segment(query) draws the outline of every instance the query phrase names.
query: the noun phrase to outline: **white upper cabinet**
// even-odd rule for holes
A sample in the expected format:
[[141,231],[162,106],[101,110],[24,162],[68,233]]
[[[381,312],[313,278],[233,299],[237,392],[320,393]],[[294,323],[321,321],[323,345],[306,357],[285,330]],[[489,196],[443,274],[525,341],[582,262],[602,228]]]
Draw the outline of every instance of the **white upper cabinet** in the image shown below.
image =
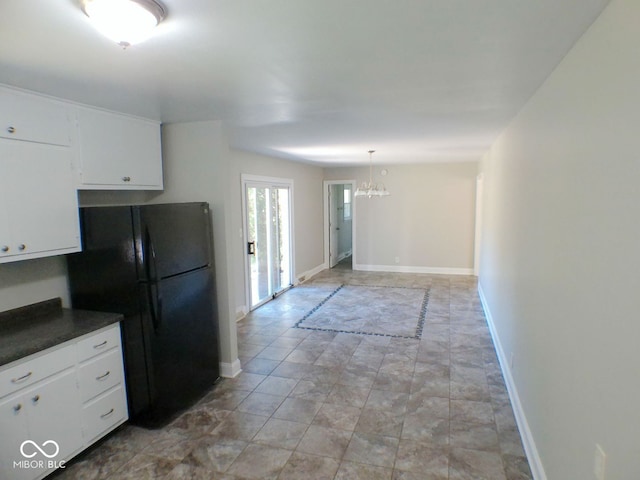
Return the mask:
[[16,140],[21,140],[54,145],[69,146],[71,142],[69,118],[71,114],[69,106],[59,102],[51,101],[45,98],[32,95],[17,91],[0,90],[0,137]]
[[77,159],[79,174],[79,189],[161,190],[163,186],[161,148],[160,123],[85,107],[78,107],[77,112],[78,138]]
[[0,263],[76,252],[81,250],[77,190],[163,190],[160,122],[153,121],[106,111],[0,85]]
[[70,105],[47,98],[7,89],[0,90],[0,263],[80,251],[80,242],[77,195],[74,183],[73,158],[71,143],[73,113]]
[[74,185],[72,166],[72,157],[69,147],[0,139],[0,231],[0,263],[79,251],[80,247],[77,195]]

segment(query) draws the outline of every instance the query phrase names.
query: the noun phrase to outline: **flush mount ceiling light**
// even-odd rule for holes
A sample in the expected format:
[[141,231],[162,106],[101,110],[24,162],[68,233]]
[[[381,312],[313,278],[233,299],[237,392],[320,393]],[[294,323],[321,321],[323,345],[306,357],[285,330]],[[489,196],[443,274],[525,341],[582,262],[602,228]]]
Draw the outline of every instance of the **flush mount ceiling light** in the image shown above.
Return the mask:
[[369,150],[370,168],[370,177],[368,183],[364,182],[362,184],[356,191],[354,195],[356,197],[363,197],[365,196],[369,198],[374,197],[379,197],[386,196],[390,195],[383,184],[374,184],[372,181],[372,155],[376,150]]
[[165,18],[165,10],[162,5],[154,0],[82,0],[82,9],[98,31],[124,48],[143,41],[150,37],[154,28]]

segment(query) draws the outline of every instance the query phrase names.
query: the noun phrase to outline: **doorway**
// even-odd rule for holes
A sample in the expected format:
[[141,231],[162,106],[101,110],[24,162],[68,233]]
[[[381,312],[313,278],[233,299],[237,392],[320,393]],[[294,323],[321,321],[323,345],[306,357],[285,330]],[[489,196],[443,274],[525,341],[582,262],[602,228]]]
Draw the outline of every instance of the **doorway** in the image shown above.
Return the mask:
[[292,200],[293,180],[243,175],[243,205],[246,269],[246,296],[251,311],[291,287],[293,275]]
[[354,179],[344,181],[324,181],[325,228],[325,263],[330,269],[339,264],[343,268],[347,262],[352,265],[355,257],[355,203],[353,199],[356,183]]

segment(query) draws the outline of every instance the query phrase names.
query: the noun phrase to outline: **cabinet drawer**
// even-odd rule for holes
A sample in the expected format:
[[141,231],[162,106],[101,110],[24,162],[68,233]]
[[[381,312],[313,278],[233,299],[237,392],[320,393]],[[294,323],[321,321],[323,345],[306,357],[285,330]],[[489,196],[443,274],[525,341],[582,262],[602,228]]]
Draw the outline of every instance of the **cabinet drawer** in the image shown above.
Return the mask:
[[83,403],[95,397],[101,393],[123,382],[122,363],[122,357],[120,348],[116,348],[105,354],[95,358],[81,366],[79,370],[79,382],[81,397]]
[[0,90],[0,137],[42,143],[65,146],[70,146],[70,133],[69,108],[65,105],[40,96],[6,90]]
[[29,357],[19,364],[2,371],[0,371],[0,398],[12,393],[65,369],[75,365],[75,345],[68,345],[68,346],[55,350],[31,359]]
[[113,348],[121,345],[120,332],[119,324],[117,324],[107,330],[101,332],[78,342],[78,361],[82,362]]
[[126,420],[127,416],[126,399],[123,387],[120,386],[100,397],[86,405],[83,409],[83,428],[86,442],[90,442],[103,433]]

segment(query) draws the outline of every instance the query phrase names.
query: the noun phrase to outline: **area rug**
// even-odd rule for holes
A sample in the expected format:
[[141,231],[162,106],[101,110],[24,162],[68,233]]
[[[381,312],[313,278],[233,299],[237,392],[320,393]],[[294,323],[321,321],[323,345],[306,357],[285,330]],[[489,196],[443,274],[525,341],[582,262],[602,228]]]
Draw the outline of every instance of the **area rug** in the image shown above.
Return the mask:
[[352,285],[341,285],[331,293],[296,323],[295,327],[306,329],[380,336],[420,339],[422,334],[428,302],[429,292],[424,289],[397,287]]

